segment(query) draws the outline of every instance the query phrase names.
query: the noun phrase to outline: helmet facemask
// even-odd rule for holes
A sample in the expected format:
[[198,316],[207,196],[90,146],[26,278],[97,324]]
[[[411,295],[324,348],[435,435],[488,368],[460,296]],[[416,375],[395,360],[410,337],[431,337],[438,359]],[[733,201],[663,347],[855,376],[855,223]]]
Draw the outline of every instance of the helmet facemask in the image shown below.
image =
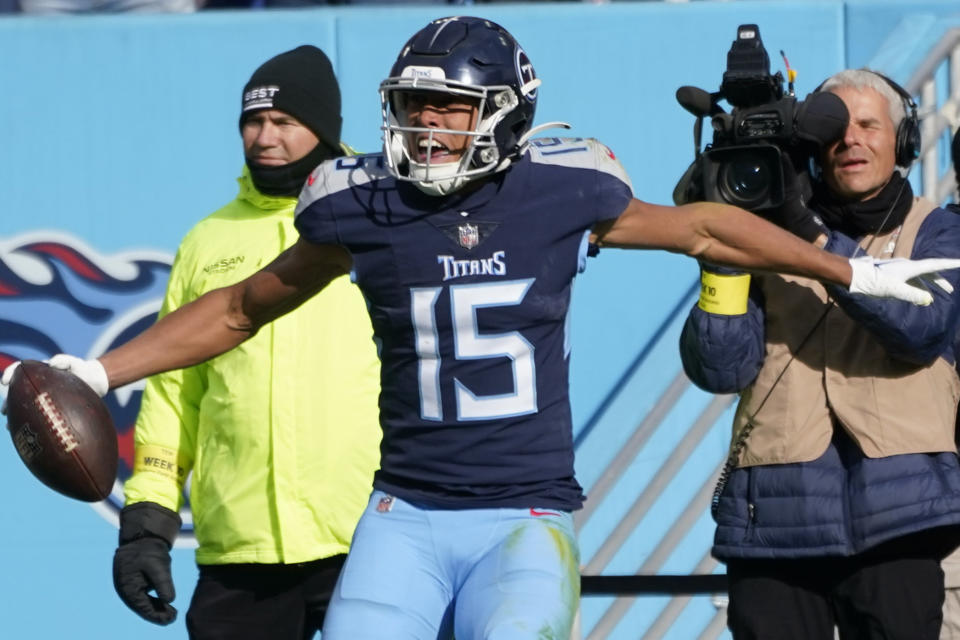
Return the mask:
[[[425,75],[442,75],[442,69],[434,68],[413,70],[409,68],[404,70],[404,75],[387,79],[380,85],[385,154],[388,168],[398,180],[413,182],[424,192],[433,195],[444,195],[454,192],[470,181],[502,170],[509,166],[512,158],[502,156],[495,137],[497,125],[518,106],[518,98],[512,87],[472,85]],[[410,126],[401,121],[405,93],[414,92],[437,92],[446,97],[454,96],[462,98],[464,102],[476,102],[475,126],[471,129],[460,130]],[[435,163],[430,161],[439,144],[433,140],[436,134],[466,136],[468,141],[459,158],[452,162]],[[419,160],[421,150],[426,152],[423,160]],[[417,148],[410,149],[410,144],[417,144]],[[424,76],[416,72],[427,71]]]

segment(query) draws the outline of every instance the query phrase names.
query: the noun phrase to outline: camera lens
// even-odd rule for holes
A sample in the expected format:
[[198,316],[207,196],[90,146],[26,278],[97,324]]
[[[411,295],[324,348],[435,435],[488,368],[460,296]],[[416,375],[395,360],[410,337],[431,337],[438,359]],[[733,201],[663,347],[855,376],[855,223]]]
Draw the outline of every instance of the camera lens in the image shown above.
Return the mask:
[[764,202],[768,198],[771,175],[768,164],[760,157],[749,154],[745,154],[726,163],[722,166],[718,178],[721,193],[725,200],[732,204],[748,209]]

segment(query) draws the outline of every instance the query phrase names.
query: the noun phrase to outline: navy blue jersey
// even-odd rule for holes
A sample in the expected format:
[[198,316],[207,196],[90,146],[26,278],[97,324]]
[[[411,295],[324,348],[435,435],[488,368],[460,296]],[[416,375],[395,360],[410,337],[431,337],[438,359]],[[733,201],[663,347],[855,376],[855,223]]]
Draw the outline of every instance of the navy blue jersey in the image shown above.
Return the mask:
[[618,217],[633,195],[625,173],[607,148],[591,139],[545,139],[535,141],[519,161],[477,188],[442,197],[425,195],[411,183],[396,181],[385,168],[380,154],[342,158],[322,164],[311,176],[298,204],[296,225],[303,238],[313,243],[344,245],[353,256],[353,278],[366,296],[382,360],[380,409],[383,432],[381,466],[374,481],[375,487],[421,505],[453,508],[537,506],[572,510],[582,505],[582,489],[574,478],[571,413],[569,405],[567,323],[572,281],[585,262],[587,234],[597,221]]

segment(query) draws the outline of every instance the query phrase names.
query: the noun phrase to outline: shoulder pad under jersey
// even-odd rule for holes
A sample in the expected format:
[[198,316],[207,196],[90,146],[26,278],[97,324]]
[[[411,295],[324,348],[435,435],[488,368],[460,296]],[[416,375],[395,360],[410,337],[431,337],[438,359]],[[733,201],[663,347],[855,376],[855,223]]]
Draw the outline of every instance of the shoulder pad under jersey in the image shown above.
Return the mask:
[[339,157],[323,162],[309,175],[299,197],[296,210],[297,214],[318,200],[335,193],[390,177],[381,153]]
[[536,163],[549,164],[576,168],[593,169],[612,175],[632,187],[629,177],[611,149],[594,138],[567,138],[553,137],[551,138],[537,138],[530,141],[529,152],[532,161]]

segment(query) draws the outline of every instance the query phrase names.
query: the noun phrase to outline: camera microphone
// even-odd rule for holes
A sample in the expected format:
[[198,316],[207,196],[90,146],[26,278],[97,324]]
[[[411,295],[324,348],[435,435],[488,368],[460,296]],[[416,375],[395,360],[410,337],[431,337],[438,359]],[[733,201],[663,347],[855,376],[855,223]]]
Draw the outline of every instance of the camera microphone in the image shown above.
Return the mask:
[[679,104],[686,110],[698,118],[713,115],[722,111],[715,102],[711,93],[703,89],[692,86],[682,86],[676,90],[676,98]]
[[833,93],[827,92],[813,92],[800,104],[796,117],[796,133],[799,138],[815,143],[822,148],[835,142],[843,136],[849,121],[849,113],[843,100]]

